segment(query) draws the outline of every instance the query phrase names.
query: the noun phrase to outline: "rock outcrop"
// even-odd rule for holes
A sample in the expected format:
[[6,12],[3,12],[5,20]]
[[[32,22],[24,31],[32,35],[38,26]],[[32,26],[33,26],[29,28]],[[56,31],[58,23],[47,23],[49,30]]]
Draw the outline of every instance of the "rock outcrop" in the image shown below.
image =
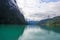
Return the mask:
[[27,24],[27,23],[24,18],[24,17],[20,11],[16,2],[16,0],[0,0],[0,24]]

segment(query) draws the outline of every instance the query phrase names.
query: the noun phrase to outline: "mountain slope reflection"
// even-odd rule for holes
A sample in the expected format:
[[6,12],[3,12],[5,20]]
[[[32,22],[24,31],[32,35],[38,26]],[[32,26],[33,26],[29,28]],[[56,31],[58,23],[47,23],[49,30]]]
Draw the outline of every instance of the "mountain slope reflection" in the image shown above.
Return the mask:
[[25,26],[19,25],[0,25],[0,40],[18,40],[18,37],[22,35],[24,31]]
[[53,31],[57,33],[60,33],[60,27],[58,26],[40,26],[41,28],[46,30]]
[[47,28],[45,28],[45,29],[39,26],[34,25],[36,26],[32,25],[28,25],[25,29],[23,35],[19,37],[19,39],[17,40],[60,40],[60,34],[55,32],[54,31]]

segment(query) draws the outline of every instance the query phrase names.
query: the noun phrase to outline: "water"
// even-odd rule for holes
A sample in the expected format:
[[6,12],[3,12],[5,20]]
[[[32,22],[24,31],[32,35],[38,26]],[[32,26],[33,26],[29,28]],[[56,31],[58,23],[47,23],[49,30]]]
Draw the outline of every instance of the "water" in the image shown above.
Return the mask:
[[49,27],[43,26],[31,25],[0,25],[0,40],[60,40],[60,28],[58,27]]

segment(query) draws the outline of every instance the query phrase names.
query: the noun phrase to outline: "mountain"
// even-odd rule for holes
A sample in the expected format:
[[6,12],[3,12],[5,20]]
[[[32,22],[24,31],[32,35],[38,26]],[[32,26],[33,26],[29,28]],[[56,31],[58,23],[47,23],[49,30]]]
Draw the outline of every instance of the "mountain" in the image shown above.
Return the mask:
[[28,21],[28,24],[31,25],[35,25],[39,22],[37,21]]
[[38,25],[42,25],[53,26],[60,26],[60,16],[57,16],[49,19],[41,20],[38,24]]
[[51,19],[45,19],[40,21],[39,20],[38,25],[45,25],[45,23],[49,20]]
[[24,18],[23,14],[20,12],[21,10],[20,11],[16,2],[16,0],[0,0],[0,24],[27,24],[27,23]]

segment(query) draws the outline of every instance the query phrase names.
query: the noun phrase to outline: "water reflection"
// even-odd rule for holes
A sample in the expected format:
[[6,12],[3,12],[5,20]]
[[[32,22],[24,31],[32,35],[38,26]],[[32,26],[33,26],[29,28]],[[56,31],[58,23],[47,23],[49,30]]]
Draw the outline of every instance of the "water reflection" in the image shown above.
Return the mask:
[[0,40],[18,40],[18,37],[22,35],[24,31],[25,26],[23,25],[24,26],[20,25],[0,25]]
[[24,25],[0,25],[0,40],[60,40],[60,28],[58,27],[51,27],[43,26],[31,25],[26,25],[28,26]]
[[47,27],[36,26],[35,24],[35,26],[31,25],[28,25],[25,29],[23,35],[19,37],[19,39],[17,40],[60,40],[60,33],[58,33],[54,31],[55,29]]
[[41,28],[46,30],[53,31],[57,33],[60,33],[60,26],[40,26]]

